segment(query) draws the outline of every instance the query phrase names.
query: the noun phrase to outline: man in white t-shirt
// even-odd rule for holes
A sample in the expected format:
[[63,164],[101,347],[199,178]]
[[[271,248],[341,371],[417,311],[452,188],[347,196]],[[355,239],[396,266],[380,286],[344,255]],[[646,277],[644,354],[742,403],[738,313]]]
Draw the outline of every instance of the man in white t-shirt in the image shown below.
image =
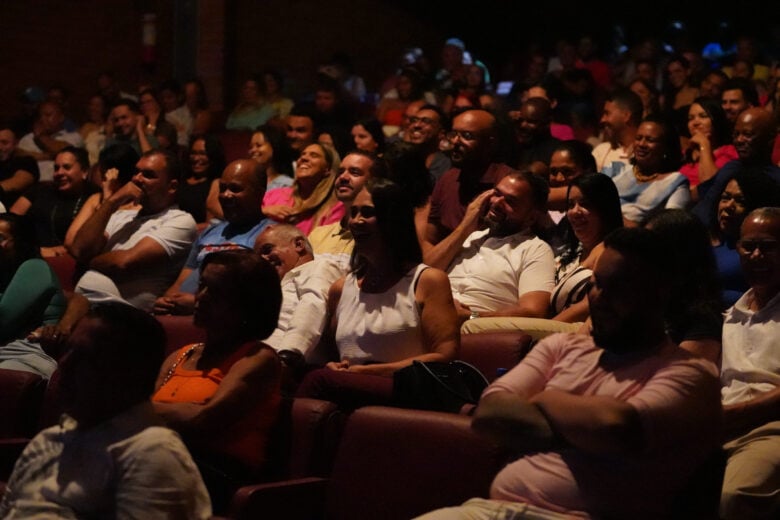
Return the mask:
[[37,161],[40,174],[39,181],[53,181],[54,157],[67,146],[84,147],[83,140],[78,132],[68,132],[64,127],[65,115],[61,106],[56,102],[51,100],[42,102],[38,109],[38,115],[32,132],[25,135],[19,141],[18,148],[30,155]]
[[479,317],[508,316],[546,317],[555,276],[553,252],[548,244],[534,234],[534,226],[546,212],[547,193],[549,189],[545,180],[529,172],[511,172],[498,182],[491,197],[484,219],[490,227],[471,233],[466,239],[460,252],[447,269],[458,313],[462,320]]
[[[155,300],[171,285],[179,273],[191,245],[197,234],[196,223],[190,214],[177,208],[176,199],[179,177],[178,161],[172,154],[158,150],[153,150],[142,155],[137,165],[138,172],[131,180],[101,204],[95,213],[88,219],[77,233],[70,251],[77,261],[88,268],[76,285],[75,292],[83,295],[91,302],[114,300],[123,301],[142,309],[151,311]],[[140,204],[140,209],[119,209],[133,200]]]
[[753,519],[767,519],[780,517],[780,366],[780,245],[780,207],[754,209],[743,221],[740,240],[737,245],[743,272],[751,288],[726,312],[723,325],[721,378],[726,440],[725,448],[728,455],[721,498],[720,518],[727,520],[748,518]]
[[633,145],[636,132],[642,119],[643,109],[641,98],[630,89],[624,88],[616,91],[610,95],[604,103],[603,111],[600,121],[604,142],[595,146],[592,152],[599,172],[615,176],[628,166],[633,150]]

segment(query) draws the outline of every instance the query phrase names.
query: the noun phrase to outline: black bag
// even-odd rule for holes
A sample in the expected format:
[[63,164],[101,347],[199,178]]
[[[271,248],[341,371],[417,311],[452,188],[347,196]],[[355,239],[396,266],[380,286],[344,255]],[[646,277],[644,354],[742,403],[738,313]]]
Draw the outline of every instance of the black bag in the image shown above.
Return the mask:
[[477,403],[483,390],[487,387],[488,381],[480,371],[470,364],[459,360],[448,362],[423,362],[415,360],[413,364],[398,370],[393,375],[393,404],[398,407],[459,413],[463,405]]

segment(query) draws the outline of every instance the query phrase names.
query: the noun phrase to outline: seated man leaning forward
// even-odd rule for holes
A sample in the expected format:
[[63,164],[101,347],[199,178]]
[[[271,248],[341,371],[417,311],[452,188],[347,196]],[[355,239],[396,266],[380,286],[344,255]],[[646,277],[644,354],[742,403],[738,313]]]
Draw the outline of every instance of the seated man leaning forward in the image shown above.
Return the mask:
[[327,298],[330,287],[342,274],[340,266],[334,258],[314,256],[311,245],[302,231],[292,224],[272,224],[264,229],[257,238],[254,249],[276,269],[281,280],[282,296],[282,304],[277,327],[265,342],[277,351],[298,351],[307,361],[315,363],[315,347],[319,342],[325,328],[327,315]]
[[472,233],[465,241],[461,251],[452,262],[447,270],[459,316],[462,322],[470,318],[496,316],[518,316],[546,318],[551,294],[555,280],[555,270],[553,254],[549,245],[535,235],[533,229],[540,217],[546,214],[547,184],[544,179],[529,172],[512,172],[499,181],[489,199],[484,218],[489,227]]
[[696,469],[718,448],[720,413],[716,365],[679,348],[666,334],[664,317],[669,298],[668,265],[657,235],[646,229],[618,229],[606,238],[606,248],[595,267],[589,297],[592,322],[591,334],[558,333],[539,341],[521,363],[484,390],[473,419],[472,428],[521,455],[497,474],[491,486],[490,499],[471,499],[461,506],[434,511],[421,517],[427,520],[441,519],[574,518],[658,519],[671,517],[673,500],[687,484]]
[[[196,223],[189,213],[179,210],[176,204],[176,195],[179,179],[179,166],[176,157],[166,152],[155,150],[143,154],[138,163],[136,176],[102,203],[95,213],[80,228],[69,251],[79,263],[88,267],[76,285],[75,292],[81,294],[92,303],[112,300],[125,302],[150,312],[155,301],[175,279],[196,236]],[[131,200],[139,201],[140,209],[126,210],[118,209]]]
[[742,269],[751,288],[726,312],[723,325],[721,378],[724,410],[725,448],[728,455],[721,498],[720,519],[767,519],[780,517],[780,416],[778,412],[780,401],[780,352],[777,347],[780,329],[780,207],[756,209],[744,219],[737,247]]
[[5,519],[54,518],[66,519],[107,518],[119,519],[140,518],[155,520],[172,519],[209,519],[212,512],[209,496],[193,459],[177,433],[165,427],[153,410],[150,398],[164,354],[165,335],[161,325],[148,314],[122,303],[111,302],[96,305],[77,324],[68,342],[69,351],[60,364],[60,394],[65,412],[59,424],[43,430],[28,445],[16,463],[0,507],[0,517]]
[[236,249],[251,249],[257,236],[271,221],[264,218],[261,209],[262,200],[265,193],[266,180],[265,175],[258,173],[257,164],[248,158],[231,162],[225,169],[219,181],[219,201],[225,220],[213,224],[202,231],[192,246],[188,257],[176,280],[154,304],[153,310],[155,314],[189,315],[193,313],[195,298],[199,282],[200,267],[205,256],[216,251]]

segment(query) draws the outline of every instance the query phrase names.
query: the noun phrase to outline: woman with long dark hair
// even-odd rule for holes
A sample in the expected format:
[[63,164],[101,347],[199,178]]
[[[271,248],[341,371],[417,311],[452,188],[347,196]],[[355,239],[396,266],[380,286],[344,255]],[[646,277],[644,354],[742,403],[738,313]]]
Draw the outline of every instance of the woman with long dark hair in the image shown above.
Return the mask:
[[338,353],[324,368],[310,373],[300,384],[299,395],[326,397],[349,406],[369,402],[389,402],[392,390],[392,374],[416,360],[441,362],[455,359],[459,349],[458,321],[447,274],[424,264],[415,231],[413,207],[401,186],[388,179],[370,179],[365,188],[359,193],[350,209],[349,227],[355,240],[351,261],[351,272],[333,284],[328,295],[329,323],[325,336],[331,339]]

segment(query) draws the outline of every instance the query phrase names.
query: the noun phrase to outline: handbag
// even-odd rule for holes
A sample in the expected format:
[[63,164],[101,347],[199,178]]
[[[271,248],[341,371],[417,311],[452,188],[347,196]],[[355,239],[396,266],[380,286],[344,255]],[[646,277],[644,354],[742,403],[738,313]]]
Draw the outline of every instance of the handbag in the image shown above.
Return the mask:
[[393,404],[398,407],[458,413],[465,404],[477,404],[483,390],[488,386],[489,382],[477,368],[470,364],[460,360],[448,362],[423,362],[415,359],[412,364],[393,373]]

